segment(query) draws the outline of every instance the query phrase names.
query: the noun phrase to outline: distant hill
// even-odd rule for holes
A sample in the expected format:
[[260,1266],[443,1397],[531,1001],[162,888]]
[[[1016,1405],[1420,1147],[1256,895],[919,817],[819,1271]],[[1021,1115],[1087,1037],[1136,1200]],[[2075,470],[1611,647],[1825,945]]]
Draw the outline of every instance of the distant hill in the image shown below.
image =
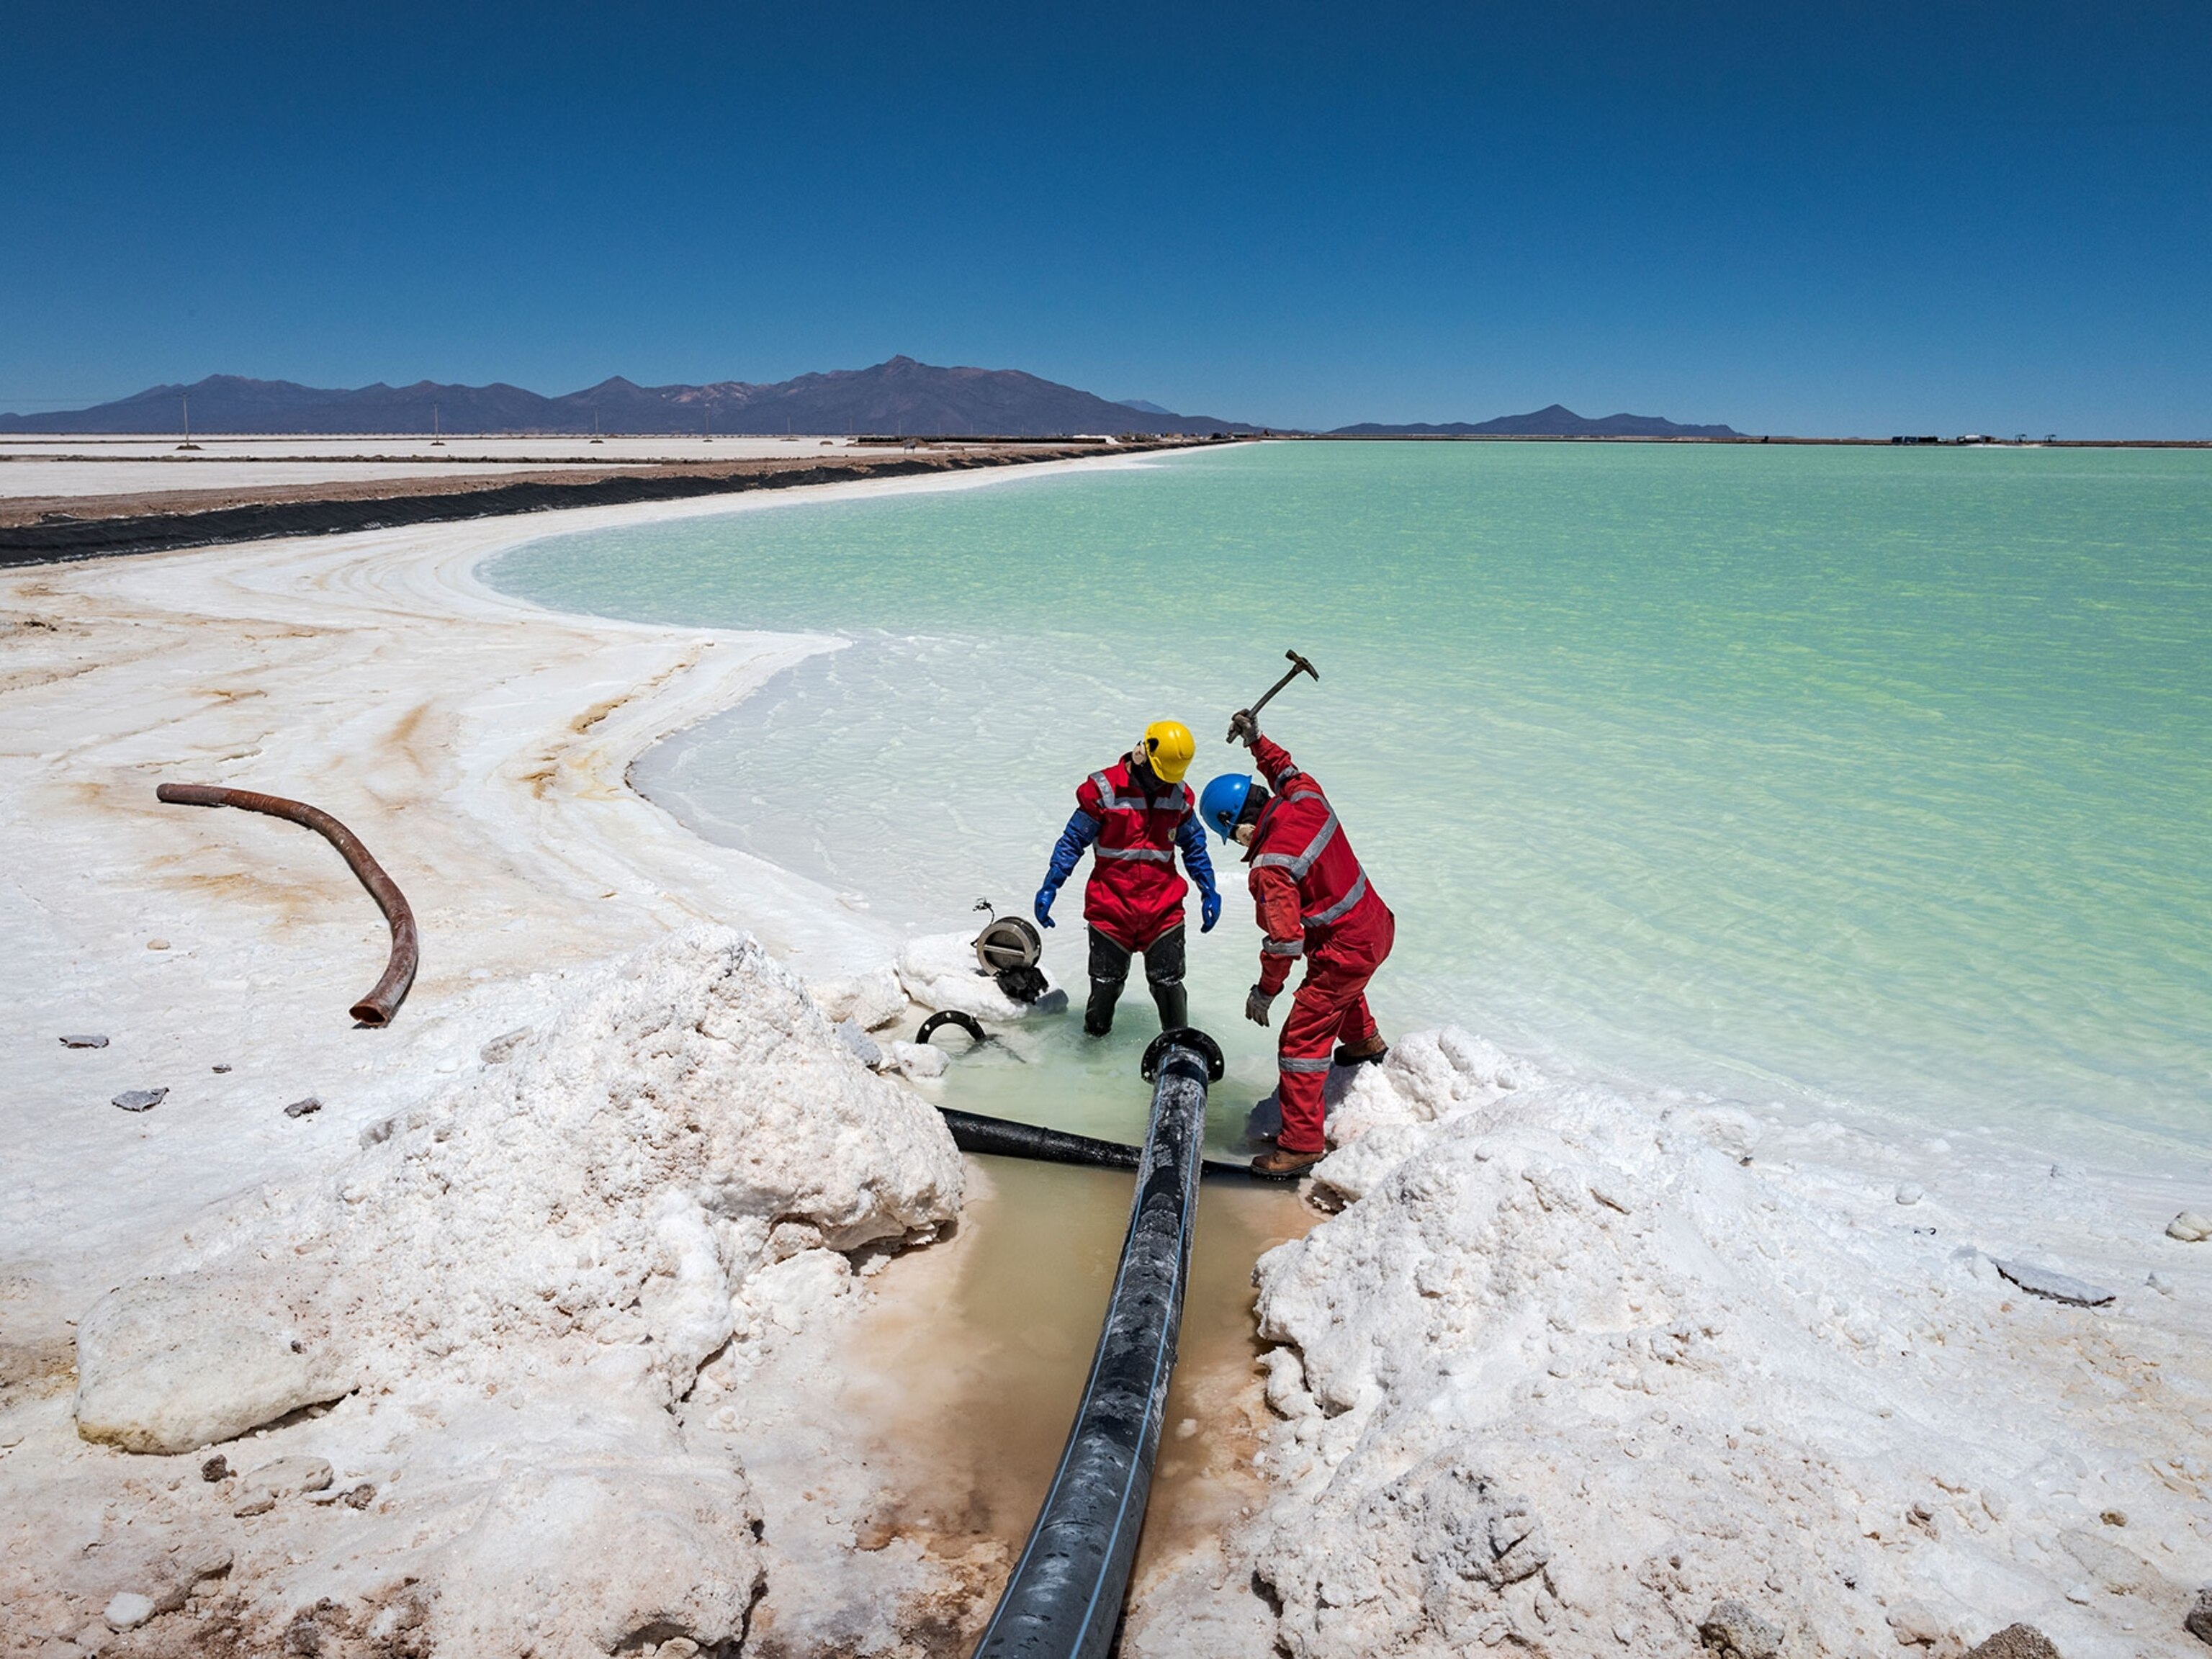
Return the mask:
[[349,434],[428,432],[434,422],[454,433],[626,433],[997,434],[1030,436],[1125,432],[1244,433],[1256,428],[1211,417],[1176,414],[1154,405],[1116,403],[1018,371],[937,367],[898,356],[869,368],[808,374],[775,384],[723,383],[645,387],[619,377],[554,398],[500,382],[480,387],[430,382],[337,390],[217,374],[190,386],[163,386],[89,409],[33,415],[0,415],[0,433],[167,433],[179,431],[186,394],[193,433]]
[[1158,404],[1143,399],[1116,399],[1119,406],[1134,410],[1143,414],[1165,416],[1174,413]]
[[1742,435],[1726,425],[1683,425],[1662,417],[1620,413],[1595,419],[1582,416],[1557,404],[1531,413],[1504,416],[1480,423],[1363,423],[1335,429],[1330,435],[1443,435],[1687,437],[1728,438]]

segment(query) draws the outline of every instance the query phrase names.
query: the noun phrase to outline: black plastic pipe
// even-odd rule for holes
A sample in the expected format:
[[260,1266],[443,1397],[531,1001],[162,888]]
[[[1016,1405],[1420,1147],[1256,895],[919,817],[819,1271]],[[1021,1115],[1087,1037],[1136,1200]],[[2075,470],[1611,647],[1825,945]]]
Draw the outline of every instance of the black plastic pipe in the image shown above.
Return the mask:
[[1113,1644],[1146,1504],[1173,1368],[1192,1245],[1208,1085],[1224,1073],[1220,1051],[1205,1034],[1188,1028],[1164,1033],[1146,1053],[1143,1074],[1155,1085],[1150,1127],[1139,1161],[1130,1223],[1089,1379],[1066,1447],[1030,1536],[975,1651],[975,1659],[1103,1659]]
[[[938,1107],[958,1147],[965,1152],[1096,1168],[1133,1170],[1139,1167],[1142,1154],[1140,1147],[1034,1125]],[[1201,1161],[1202,1175],[1210,1179],[1252,1179],[1249,1164],[1209,1158]]]

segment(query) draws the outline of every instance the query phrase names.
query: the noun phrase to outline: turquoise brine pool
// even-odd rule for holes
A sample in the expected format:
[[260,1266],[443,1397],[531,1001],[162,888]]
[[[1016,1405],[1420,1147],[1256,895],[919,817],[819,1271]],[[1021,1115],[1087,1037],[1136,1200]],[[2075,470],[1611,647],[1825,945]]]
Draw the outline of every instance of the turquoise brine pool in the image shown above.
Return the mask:
[[[1374,988],[1387,1029],[1452,1020],[1547,1060],[1659,1088],[2119,1145],[2201,1135],[2212,1118],[2212,453],[1283,442],[1004,480],[980,489],[827,501],[549,538],[507,555],[486,573],[501,588],[559,607],[666,623],[831,631],[852,641],[641,762],[639,781],[702,833],[811,876],[916,931],[963,927],[977,896],[1025,913],[1078,781],[1160,715],[1185,719],[1201,739],[1194,783],[1242,757],[1221,740],[1227,714],[1272,682],[1295,646],[1323,676],[1286,690],[1265,723],[1326,786],[1399,925],[1398,951]],[[1239,1086],[1267,1087],[1269,1039],[1238,1018],[1258,939],[1234,860],[1218,857],[1229,900],[1225,925],[1192,943],[1194,1018],[1231,1042]],[[1032,1055],[1076,1078],[1071,1127],[1125,1127],[1144,1105],[1125,1075],[1153,1022],[1134,986],[1116,1039],[1102,1047],[1057,1030]],[[1041,1118],[1034,1064],[970,1066],[957,1103]],[[1063,896],[1048,959],[1080,985],[1080,877]]]

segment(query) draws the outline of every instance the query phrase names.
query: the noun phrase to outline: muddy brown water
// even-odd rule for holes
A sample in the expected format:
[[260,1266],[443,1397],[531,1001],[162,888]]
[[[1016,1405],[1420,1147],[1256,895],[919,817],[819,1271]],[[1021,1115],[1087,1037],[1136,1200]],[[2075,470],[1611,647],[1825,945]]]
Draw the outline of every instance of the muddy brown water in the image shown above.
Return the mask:
[[[940,1556],[995,1540],[1010,1565],[1025,1540],[1063,1448],[1086,1378],[1128,1220],[1133,1182],[1128,1174],[995,1158],[969,1158],[969,1200],[951,1247],[920,1252],[890,1264],[851,1345],[843,1383],[859,1420],[870,1422],[892,1455],[900,1529],[931,1538]],[[1288,1189],[1210,1182],[1202,1188],[1176,1370],[1132,1590],[1191,1548],[1219,1534],[1262,1495],[1252,1460],[1265,1414],[1254,1316],[1253,1264],[1267,1248],[1301,1235],[1321,1218]],[[992,1601],[1003,1584],[1003,1568],[988,1586]]]

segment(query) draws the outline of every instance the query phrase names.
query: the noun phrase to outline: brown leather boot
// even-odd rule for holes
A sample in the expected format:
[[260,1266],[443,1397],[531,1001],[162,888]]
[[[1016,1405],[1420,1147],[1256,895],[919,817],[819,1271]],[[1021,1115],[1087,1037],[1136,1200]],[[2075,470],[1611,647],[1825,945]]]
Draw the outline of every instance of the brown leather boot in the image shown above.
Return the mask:
[[1279,1146],[1255,1158],[1250,1164],[1250,1171],[1255,1177],[1265,1180],[1284,1182],[1297,1180],[1309,1172],[1327,1156],[1325,1151],[1308,1153],[1288,1151]]
[[1334,1066],[1344,1067],[1382,1060],[1387,1057],[1389,1051],[1388,1045],[1379,1034],[1355,1044],[1340,1044],[1335,1049],[1331,1061]]

